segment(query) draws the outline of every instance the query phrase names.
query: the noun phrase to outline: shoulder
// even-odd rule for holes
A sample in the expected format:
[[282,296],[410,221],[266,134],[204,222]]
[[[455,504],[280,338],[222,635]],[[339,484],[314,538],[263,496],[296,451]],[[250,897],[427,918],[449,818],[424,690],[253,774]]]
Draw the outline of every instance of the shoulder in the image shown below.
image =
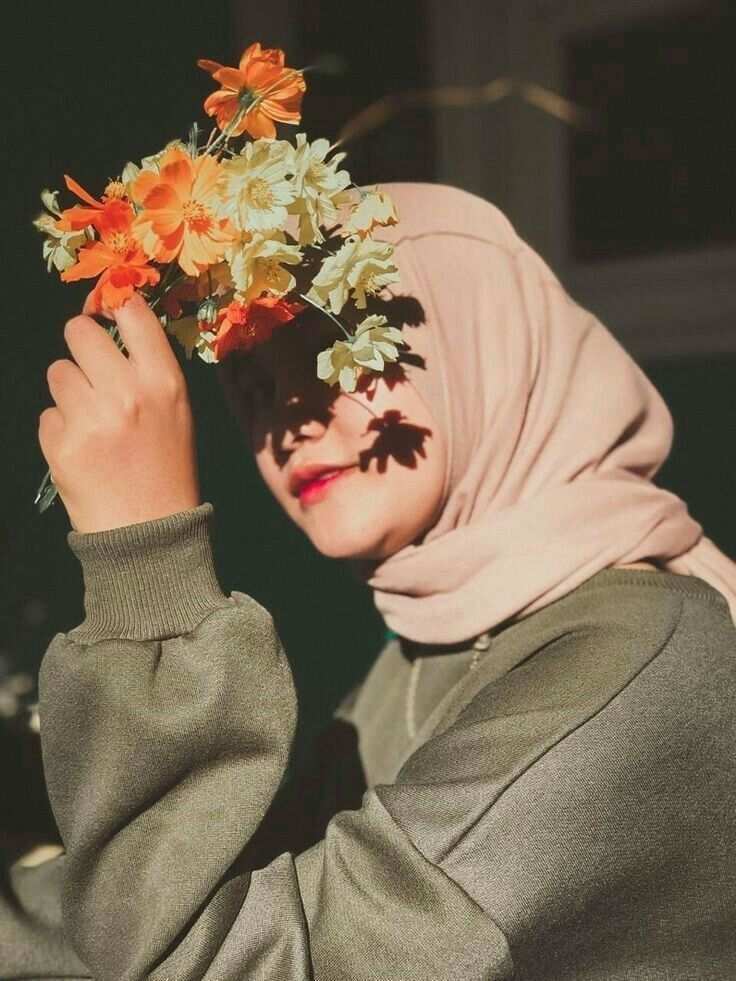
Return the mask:
[[[506,787],[551,753],[579,768],[598,743],[625,766],[633,740],[641,753],[661,754],[664,742],[703,737],[702,728],[736,735],[732,706],[736,691],[736,632],[726,604],[717,602],[715,591],[694,577],[624,575],[603,577],[500,633],[453,719],[408,760],[398,778],[406,781],[454,764],[460,743],[468,750],[461,765],[476,775],[491,769]],[[697,713],[698,725],[684,722]],[[497,664],[506,663],[501,674]]]

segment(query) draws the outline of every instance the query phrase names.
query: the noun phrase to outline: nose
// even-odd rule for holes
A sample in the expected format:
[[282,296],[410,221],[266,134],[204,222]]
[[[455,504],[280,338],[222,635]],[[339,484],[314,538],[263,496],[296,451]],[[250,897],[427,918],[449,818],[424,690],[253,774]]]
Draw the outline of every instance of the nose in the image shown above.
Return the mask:
[[319,397],[312,396],[306,399],[303,395],[293,394],[283,400],[281,413],[284,426],[284,434],[282,440],[282,448],[287,451],[295,447],[306,440],[312,440],[319,439],[329,426],[331,415],[327,402],[323,395]]

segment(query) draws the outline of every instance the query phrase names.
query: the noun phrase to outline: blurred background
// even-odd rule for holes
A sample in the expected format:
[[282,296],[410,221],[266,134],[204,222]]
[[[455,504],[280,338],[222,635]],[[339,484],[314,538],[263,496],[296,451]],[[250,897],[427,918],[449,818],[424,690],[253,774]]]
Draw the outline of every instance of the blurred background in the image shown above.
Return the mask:
[[[283,0],[278,4],[220,0],[121,4],[111,8],[86,0],[61,5],[40,0],[7,31],[3,62],[4,326],[0,412],[3,430],[0,626],[0,843],[19,851],[34,841],[56,841],[57,833],[44,788],[35,708],[37,670],[50,639],[83,619],[81,573],[65,539],[70,526],[60,501],[40,517],[31,503],[46,467],[37,442],[38,415],[51,401],[44,375],[49,362],[67,356],[62,324],[80,308],[85,289],[62,286],[41,261],[41,237],[33,227],[43,187],[60,188],[66,171],[95,193],[125,165],[187,134],[213,84],[194,63],[201,56],[233,65],[251,41],[286,49],[288,65],[302,66],[326,58],[333,71],[309,76],[301,128],[313,138],[349,132],[346,165],[357,183],[408,180],[451,183],[482,195],[503,209],[519,231],[546,259],[578,302],[593,310],[644,368],[667,402],[675,419],[675,447],[656,481],[684,498],[710,538],[736,557],[734,431],[736,416],[736,120],[730,100],[736,88],[736,8],[733,3],[662,0],[462,0],[392,0]],[[198,427],[202,495],[216,507],[215,551],[223,588],[250,593],[273,613],[293,668],[302,706],[294,765],[308,753],[311,739],[349,688],[359,681],[383,644],[385,629],[368,592],[339,565],[321,557],[281,513],[262,485],[224,405],[213,371],[197,358],[185,364]]]

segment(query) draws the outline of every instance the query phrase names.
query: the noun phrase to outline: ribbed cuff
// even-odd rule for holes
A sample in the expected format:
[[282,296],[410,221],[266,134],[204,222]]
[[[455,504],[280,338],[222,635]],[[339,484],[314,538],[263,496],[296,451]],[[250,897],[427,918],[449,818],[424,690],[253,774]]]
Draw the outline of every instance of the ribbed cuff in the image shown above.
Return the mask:
[[231,604],[231,600],[223,593],[215,572],[211,541],[214,507],[206,501],[197,507],[160,518],[105,531],[86,533],[72,531],[67,534],[68,544],[81,563],[85,589],[85,621],[67,634],[73,641],[89,643],[103,639],[155,640],[181,635],[192,630],[214,609]]

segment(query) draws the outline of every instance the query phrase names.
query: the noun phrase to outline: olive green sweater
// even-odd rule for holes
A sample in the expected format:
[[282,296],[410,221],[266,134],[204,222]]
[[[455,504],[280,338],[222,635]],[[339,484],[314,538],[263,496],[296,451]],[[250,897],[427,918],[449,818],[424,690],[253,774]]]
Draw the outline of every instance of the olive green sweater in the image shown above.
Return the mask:
[[[224,594],[212,565],[210,503],[176,515],[111,531],[68,536],[84,570],[86,620],[51,640],[40,670],[40,722],[45,776],[66,853],[35,868],[10,866],[0,896],[0,979],[94,978],[98,981],[289,981],[342,979],[583,981],[736,979],[736,632],[724,598],[699,577],[608,568],[544,609],[494,631],[473,669],[472,638],[458,649],[413,647],[390,639],[361,685],[346,697],[318,745],[313,768],[294,783],[283,780],[295,730],[297,700],[289,666],[269,612],[245,593]],[[417,734],[408,738],[405,699],[413,674]]]

